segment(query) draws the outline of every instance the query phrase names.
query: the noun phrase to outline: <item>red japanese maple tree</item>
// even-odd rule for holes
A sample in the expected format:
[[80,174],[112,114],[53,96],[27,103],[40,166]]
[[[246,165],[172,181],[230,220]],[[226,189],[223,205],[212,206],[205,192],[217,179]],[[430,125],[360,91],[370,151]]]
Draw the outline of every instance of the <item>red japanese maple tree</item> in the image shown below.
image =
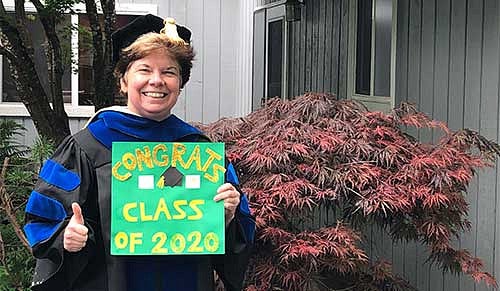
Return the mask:
[[[406,104],[388,114],[368,111],[358,104],[348,101],[337,101],[333,95],[309,93],[289,101],[272,100],[264,107],[243,118],[223,119],[201,128],[214,140],[225,142],[228,157],[238,167],[245,192],[249,194],[250,204],[257,221],[256,247],[248,277],[247,290],[304,290],[331,287],[331,276],[355,290],[405,290],[413,287],[392,274],[390,264],[382,260],[371,264],[361,245],[360,227],[364,224],[374,223],[388,231],[393,239],[419,241],[429,248],[429,259],[445,270],[465,273],[490,285],[498,286],[493,276],[483,270],[482,262],[466,250],[455,248],[450,241],[471,227],[467,217],[468,204],[465,199],[466,189],[477,169],[491,165],[500,153],[500,147],[471,130],[450,131],[443,123],[434,121]],[[442,130],[442,138],[435,144],[421,143],[401,130],[407,126]],[[337,223],[333,225],[320,225],[314,228],[310,222],[319,209],[331,209],[337,213]]]

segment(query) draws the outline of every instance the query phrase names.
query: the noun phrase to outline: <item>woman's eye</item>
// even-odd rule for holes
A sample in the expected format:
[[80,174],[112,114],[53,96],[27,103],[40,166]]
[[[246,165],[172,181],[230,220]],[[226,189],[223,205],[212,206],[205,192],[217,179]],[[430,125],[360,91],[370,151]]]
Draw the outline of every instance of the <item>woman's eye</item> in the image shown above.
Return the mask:
[[164,74],[172,76],[177,76],[177,75],[176,71],[164,71]]

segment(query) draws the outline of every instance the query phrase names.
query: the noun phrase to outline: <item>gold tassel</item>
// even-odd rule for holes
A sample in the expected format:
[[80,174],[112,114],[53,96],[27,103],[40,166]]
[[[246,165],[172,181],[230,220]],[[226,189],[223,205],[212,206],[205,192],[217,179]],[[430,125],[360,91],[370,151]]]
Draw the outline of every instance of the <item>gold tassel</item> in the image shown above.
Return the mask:
[[177,27],[175,23],[176,23],[174,18],[166,18],[164,21],[164,26],[161,30],[160,33],[164,34],[171,40],[178,43],[183,43],[181,44],[187,45],[187,44],[183,39],[179,37],[177,30]]

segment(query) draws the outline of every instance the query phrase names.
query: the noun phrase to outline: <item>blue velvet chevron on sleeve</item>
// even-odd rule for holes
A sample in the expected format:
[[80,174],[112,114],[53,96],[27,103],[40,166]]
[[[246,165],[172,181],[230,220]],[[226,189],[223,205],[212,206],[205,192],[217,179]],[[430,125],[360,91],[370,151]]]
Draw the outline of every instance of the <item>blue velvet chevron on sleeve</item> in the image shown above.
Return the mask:
[[31,222],[25,225],[24,230],[31,247],[42,241],[48,239],[58,228],[60,223],[66,218],[67,214],[63,205],[58,201],[35,191],[32,191],[25,209],[26,213],[34,215],[44,219],[43,221],[35,222]]
[[28,200],[25,211],[30,218],[24,228],[28,241],[32,247],[39,243],[44,241],[51,237],[59,228],[68,215],[66,209],[61,200],[55,197],[67,197],[68,193],[80,186],[81,182],[80,176],[76,173],[68,169],[54,159],[49,159],[44,164],[39,174],[40,181],[44,182],[40,184],[32,192]]
[[73,172],[65,168],[60,164],[52,160],[47,160],[44,165],[39,175],[41,179],[45,180],[49,184],[53,185],[66,191],[71,191],[80,185],[80,177]]

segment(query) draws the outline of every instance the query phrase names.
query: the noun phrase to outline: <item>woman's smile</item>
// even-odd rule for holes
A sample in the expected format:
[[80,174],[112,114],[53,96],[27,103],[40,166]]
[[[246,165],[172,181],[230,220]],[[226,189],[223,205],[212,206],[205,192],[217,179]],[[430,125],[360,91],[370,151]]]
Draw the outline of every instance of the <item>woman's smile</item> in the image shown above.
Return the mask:
[[169,95],[167,94],[169,93],[157,92],[142,92],[143,95],[147,97],[156,98],[162,99],[163,98]]

